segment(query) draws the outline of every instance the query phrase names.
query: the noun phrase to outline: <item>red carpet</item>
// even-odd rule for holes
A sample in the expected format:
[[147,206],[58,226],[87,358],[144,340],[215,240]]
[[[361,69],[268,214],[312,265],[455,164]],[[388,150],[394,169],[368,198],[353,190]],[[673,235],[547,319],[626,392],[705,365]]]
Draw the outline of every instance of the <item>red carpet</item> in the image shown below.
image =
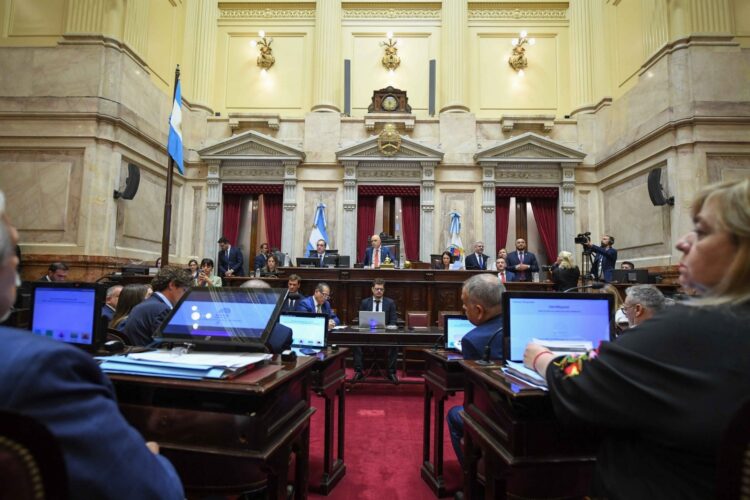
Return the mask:
[[[433,492],[421,478],[420,473],[422,454],[423,408],[423,384],[357,384],[346,396],[346,421],[345,452],[346,474],[328,496],[310,494],[310,498],[351,499],[435,499]],[[323,464],[323,427],[324,405],[322,398],[313,395],[310,402],[318,409],[312,418],[310,457],[310,484],[316,484],[321,477]],[[459,489],[461,482],[461,471],[450,442],[446,426],[444,452],[444,473],[449,491]],[[462,401],[464,394],[460,393],[448,400],[446,410]]]

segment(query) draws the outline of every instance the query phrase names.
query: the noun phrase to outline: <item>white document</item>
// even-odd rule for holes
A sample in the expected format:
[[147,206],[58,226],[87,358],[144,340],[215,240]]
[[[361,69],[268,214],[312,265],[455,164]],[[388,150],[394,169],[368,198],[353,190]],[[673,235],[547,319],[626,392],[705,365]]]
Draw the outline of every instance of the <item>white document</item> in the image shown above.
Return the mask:
[[558,340],[533,338],[531,342],[542,345],[543,346],[557,354],[573,354],[577,353],[579,354],[587,352],[591,350],[593,346],[591,341],[577,340]]
[[144,361],[164,363],[175,363],[187,365],[218,367],[223,367],[235,369],[252,365],[272,358],[272,354],[258,353],[228,353],[200,352],[180,353],[173,350],[159,350],[148,352],[128,354],[128,358]]

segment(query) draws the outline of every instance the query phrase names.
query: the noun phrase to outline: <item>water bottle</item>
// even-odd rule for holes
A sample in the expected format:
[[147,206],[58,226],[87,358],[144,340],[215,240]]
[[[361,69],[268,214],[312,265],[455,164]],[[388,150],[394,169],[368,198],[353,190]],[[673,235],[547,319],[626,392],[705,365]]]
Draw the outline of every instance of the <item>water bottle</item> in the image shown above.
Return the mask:
[[261,272],[260,268],[256,268],[258,269],[255,269],[255,276],[256,278],[261,276]]
[[533,282],[538,283],[540,282],[540,276],[539,272],[535,272],[532,274],[532,278]]

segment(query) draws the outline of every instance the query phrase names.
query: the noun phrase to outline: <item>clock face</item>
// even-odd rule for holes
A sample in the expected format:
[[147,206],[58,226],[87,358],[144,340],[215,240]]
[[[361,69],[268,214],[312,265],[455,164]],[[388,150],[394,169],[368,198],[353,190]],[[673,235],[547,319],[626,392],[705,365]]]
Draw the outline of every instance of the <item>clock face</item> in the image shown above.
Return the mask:
[[388,95],[383,98],[381,105],[385,111],[393,111],[397,109],[399,105],[399,103],[396,97],[392,95]]

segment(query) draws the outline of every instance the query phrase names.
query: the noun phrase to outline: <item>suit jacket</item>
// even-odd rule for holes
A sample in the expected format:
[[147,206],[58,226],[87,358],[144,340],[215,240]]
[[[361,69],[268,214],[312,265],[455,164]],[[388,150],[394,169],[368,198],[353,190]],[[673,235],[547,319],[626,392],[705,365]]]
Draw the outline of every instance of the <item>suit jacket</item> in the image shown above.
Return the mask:
[[[313,296],[311,296],[304,299],[305,300],[298,301],[295,309],[296,311],[316,313],[316,304]],[[340,321],[338,317],[333,313],[330,303],[327,301],[322,304],[322,312],[329,315],[329,318],[334,321],[335,325],[339,325]]]
[[[502,359],[503,355],[503,322],[502,315],[498,315],[468,332],[461,341],[463,358],[467,360],[476,360],[483,359],[486,345],[492,340],[490,352],[490,359]],[[494,334],[499,331],[496,335]]]
[[153,339],[153,335],[169,313],[171,309],[161,298],[155,294],[150,297],[133,308],[128,317],[127,323],[123,330],[126,335],[134,346],[144,346],[150,344]]
[[68,479],[68,494],[71,499],[183,499],[184,495],[180,480],[172,464],[163,455],[155,455],[147,449],[141,435],[126,422],[119,410],[111,383],[88,354],[67,344],[33,335],[26,331],[0,327],[0,381],[0,408],[17,412],[33,418],[45,426],[57,440],[63,453]]
[[612,270],[614,269],[617,259],[617,250],[611,247],[607,248],[603,248],[592,244],[591,247],[592,252],[598,254],[591,268],[591,274],[597,278],[599,275],[599,269],[601,266],[601,274],[604,280],[608,282],[612,280]]
[[327,254],[328,253],[324,253],[322,259],[316,250],[311,250],[309,253],[308,257],[315,258],[317,258],[319,262],[317,267],[324,267],[324,259]]
[[476,254],[472,253],[465,258],[464,265],[466,270],[486,270],[488,262],[489,256],[482,254],[482,264],[480,267]]
[[244,274],[243,265],[243,257],[240,249],[233,246],[230,246],[228,259],[225,251],[221,250],[219,251],[218,260],[218,274],[220,277],[224,277],[227,270],[232,269],[234,270],[233,276],[241,276]]
[[[383,296],[381,305],[381,309],[385,314],[385,321],[386,325],[397,325],[397,312],[395,304],[393,300]],[[359,310],[362,311],[373,311],[373,297],[369,297],[362,300]]]
[[[292,311],[296,310],[296,304],[307,298],[302,294],[298,293],[296,297],[290,296],[293,294],[288,294],[286,299],[282,307],[282,312]],[[291,302],[294,301],[294,304]]]
[[[506,283],[510,282],[517,281],[517,275],[514,273],[506,269],[505,272]],[[500,273],[498,272],[498,278],[499,280],[499,275]]]
[[516,276],[516,281],[532,281],[532,273],[539,272],[539,268],[536,256],[532,253],[524,250],[524,260],[523,264],[529,265],[531,267],[525,271],[517,271],[515,267],[521,264],[517,250],[509,253],[506,260],[507,264],[507,270],[514,272]]
[[[390,252],[390,250],[386,247],[381,245],[380,250],[380,261],[381,265],[385,260],[387,256],[393,261],[394,257]],[[372,266],[373,250],[374,248],[370,247],[366,249],[365,258],[363,264],[365,266]]]
[[255,256],[254,261],[254,265],[253,270],[262,269],[267,266],[266,265],[267,260],[267,256],[263,254],[259,254]]
[[280,354],[291,347],[293,337],[293,333],[292,329],[277,322],[274,326],[270,336],[269,337],[266,342],[269,351],[273,354]]

